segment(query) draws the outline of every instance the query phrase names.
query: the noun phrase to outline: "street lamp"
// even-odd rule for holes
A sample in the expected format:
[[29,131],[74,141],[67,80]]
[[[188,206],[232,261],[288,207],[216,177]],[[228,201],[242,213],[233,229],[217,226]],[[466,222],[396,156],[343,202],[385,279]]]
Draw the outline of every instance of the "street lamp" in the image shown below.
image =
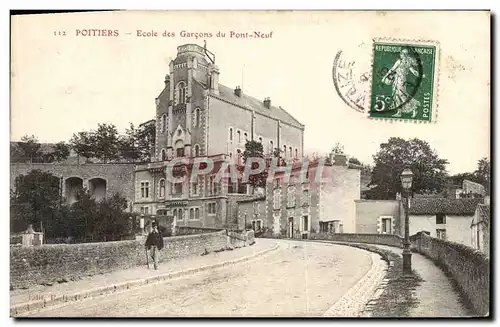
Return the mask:
[[410,169],[405,169],[401,175],[401,181],[404,195],[405,199],[405,236],[403,244],[403,250],[402,254],[403,258],[403,273],[411,273],[411,253],[410,246],[411,244],[409,238],[409,215],[408,211],[409,205],[409,195],[411,188],[412,184],[413,174]]

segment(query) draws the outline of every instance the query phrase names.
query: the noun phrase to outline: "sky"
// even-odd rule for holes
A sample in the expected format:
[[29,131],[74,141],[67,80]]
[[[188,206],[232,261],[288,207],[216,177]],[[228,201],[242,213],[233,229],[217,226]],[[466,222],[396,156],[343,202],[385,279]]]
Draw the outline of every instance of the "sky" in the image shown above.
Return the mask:
[[[213,52],[220,70],[219,82],[230,87],[241,86],[243,92],[258,98],[270,97],[274,105],[279,105],[305,125],[305,152],[326,154],[337,141],[342,144],[346,153],[368,164],[372,164],[372,155],[392,136],[424,139],[441,157],[449,160],[448,171],[454,173],[474,171],[480,158],[490,156],[490,53],[489,16],[483,12],[423,12],[419,13],[337,12],[121,12],[37,15],[12,18],[11,86],[11,140],[18,140],[25,134],[35,134],[41,142],[69,141],[73,133],[96,128],[98,123],[113,123],[123,132],[130,122],[137,125],[155,116],[155,99],[163,88],[170,60],[175,58],[177,46],[189,43],[201,45],[206,40],[208,49]],[[373,120],[349,107],[336,92],[332,76],[333,60],[339,49],[356,60],[359,71],[370,71],[372,39],[380,37],[416,40],[433,40],[439,43],[440,52],[437,73],[439,85],[434,101],[438,104],[436,122],[428,124]],[[239,33],[259,31],[265,34],[272,32],[272,37],[259,39],[230,37],[230,32]],[[119,36],[82,36],[92,29],[118,31]],[[139,29],[141,34],[158,32],[158,37],[136,36]],[[218,31],[226,33],[225,39],[216,37]],[[161,36],[166,31],[176,35],[168,37]],[[193,33],[212,33],[199,37]]]

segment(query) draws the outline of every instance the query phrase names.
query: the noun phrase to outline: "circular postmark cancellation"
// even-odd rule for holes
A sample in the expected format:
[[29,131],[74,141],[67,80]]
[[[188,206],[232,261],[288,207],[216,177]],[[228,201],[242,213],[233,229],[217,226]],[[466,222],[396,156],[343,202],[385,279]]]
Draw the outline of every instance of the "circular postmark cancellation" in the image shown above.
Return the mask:
[[337,52],[334,60],[332,74],[335,88],[338,94],[344,102],[354,109],[361,112],[366,112],[369,100],[369,94],[370,72],[362,65],[360,65],[360,60],[356,59],[357,56],[352,56],[346,55],[344,51],[341,50]]
[[432,114],[432,99],[434,84],[434,71],[436,63],[436,46],[431,44],[420,44],[374,41],[372,48],[372,62],[368,64],[370,57],[369,52],[364,48],[362,56],[341,51],[336,54],[333,65],[333,78],[335,89],[342,100],[352,108],[360,112],[367,112],[371,118],[396,118],[425,121],[430,121]]

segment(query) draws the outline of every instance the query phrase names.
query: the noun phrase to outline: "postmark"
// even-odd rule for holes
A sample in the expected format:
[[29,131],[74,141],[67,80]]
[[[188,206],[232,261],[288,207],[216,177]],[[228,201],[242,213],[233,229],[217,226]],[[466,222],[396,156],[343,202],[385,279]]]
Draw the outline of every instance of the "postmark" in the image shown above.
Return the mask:
[[340,98],[349,106],[359,112],[366,112],[369,104],[369,99],[370,79],[371,75],[369,65],[370,65],[369,56],[367,56],[369,50],[363,44],[358,46],[358,51],[351,51],[339,50],[334,59],[332,73],[333,80],[336,91]]
[[421,122],[435,122],[437,107],[437,92],[439,43],[430,41],[417,41],[385,39],[374,39],[372,51],[373,55],[371,77],[369,116],[371,118],[394,119]]

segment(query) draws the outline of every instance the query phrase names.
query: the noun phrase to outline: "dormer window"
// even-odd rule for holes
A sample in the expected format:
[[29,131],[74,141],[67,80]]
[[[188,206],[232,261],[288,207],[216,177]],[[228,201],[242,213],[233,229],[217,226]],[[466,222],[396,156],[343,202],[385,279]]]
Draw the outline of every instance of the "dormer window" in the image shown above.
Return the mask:
[[182,104],[186,103],[186,84],[183,82],[179,82],[177,88],[178,104]]

